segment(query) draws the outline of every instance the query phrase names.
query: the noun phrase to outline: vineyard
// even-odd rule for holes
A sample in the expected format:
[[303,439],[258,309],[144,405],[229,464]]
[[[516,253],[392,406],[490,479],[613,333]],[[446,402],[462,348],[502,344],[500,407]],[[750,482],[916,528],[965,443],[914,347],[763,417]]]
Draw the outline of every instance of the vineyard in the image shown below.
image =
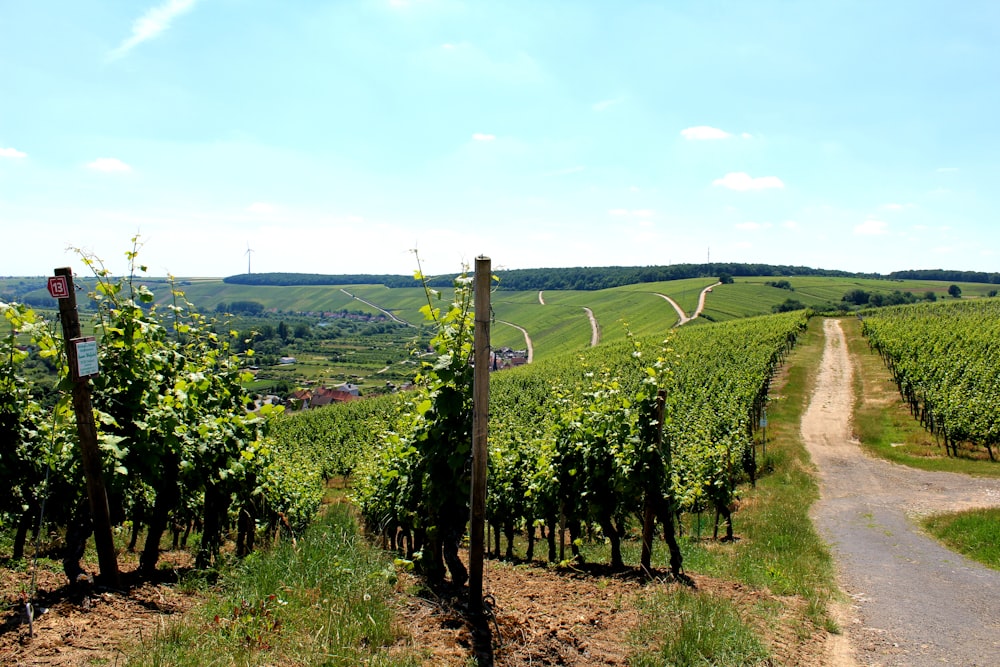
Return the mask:
[[[427,288],[422,313],[432,331],[431,354],[414,358],[416,390],[291,414],[269,406],[252,413],[246,368],[255,358],[238,333],[199,313],[173,285],[168,306],[132,276],[112,281],[98,261],[88,258],[96,276],[87,309],[96,314],[91,326],[99,341],[100,375],[90,380],[112,520],[129,551],[139,551],[137,573],[152,576],[165,544],[182,545],[193,535],[194,568],[207,570],[288,536],[301,539],[317,516],[330,480],[347,480],[349,496],[371,538],[397,555],[394,567],[419,573],[435,591],[460,589],[467,576],[459,548],[466,540],[470,483],[473,294],[468,277],[459,277],[443,306]],[[489,417],[488,549],[493,557],[521,562],[546,561],[558,568],[579,568],[588,559],[606,560],[606,572],[646,572],[668,566],[674,580],[686,581],[685,557],[703,558],[704,547],[686,537],[707,513],[716,545],[738,537],[742,490],[768,475],[774,460],[762,456],[760,427],[767,423],[770,382],[810,319],[808,310],[648,334],[653,321],[642,321],[639,334],[622,321],[602,345],[491,375]],[[15,561],[41,549],[62,553],[64,573],[71,582],[88,575],[80,562],[91,529],[86,489],[69,398],[69,364],[55,326],[24,305],[0,303],[7,325],[0,360],[0,478],[11,490],[0,505],[0,529],[11,534]],[[997,432],[990,406],[996,404],[996,304],[991,300],[880,309],[864,316],[864,334],[885,360],[911,410],[957,455],[959,446],[984,448],[992,458]],[[42,362],[59,369],[61,379],[54,404],[22,372],[27,364]],[[575,295],[546,295],[547,309],[570,307]],[[654,554],[656,534],[665,544],[664,554]],[[764,562],[768,579],[780,575]]]
[[[469,383],[471,296],[456,283],[456,303],[464,307],[442,316],[437,362],[425,362],[421,390],[287,416],[268,407],[251,414],[240,368],[249,360],[174,288],[171,305],[161,310],[150,290],[129,278],[112,281],[97,261],[91,259],[97,286],[90,296],[100,341],[101,374],[93,380],[94,402],[113,522],[131,530],[130,550],[144,534],[142,570],[154,571],[163,534],[173,531],[175,544],[193,528],[200,532],[198,563],[204,567],[214,562],[229,530],[235,527],[237,553],[248,553],[259,535],[302,531],[317,511],[325,480],[354,474],[356,500],[371,529],[385,533],[390,543],[406,535],[406,555],[413,559],[436,524],[428,522],[427,497],[444,469],[455,516],[467,514],[467,462],[461,442],[467,427],[461,382]],[[683,512],[717,511],[731,537],[736,486],[754,476],[754,433],[765,407],[770,376],[806,322],[802,313],[741,321],[642,340],[626,331],[620,342],[494,376],[492,393],[489,514],[497,551],[502,530],[511,555],[515,531],[527,534],[531,558],[537,526],[548,541],[547,556],[555,561],[557,525],[568,529],[575,558],[582,537],[612,541],[612,565],[622,566],[620,541],[651,515],[669,527]],[[43,407],[18,371],[31,352],[53,361],[68,378],[67,362],[53,323],[42,321],[27,307],[12,303],[3,307],[9,330],[4,342],[2,428],[9,447],[0,461],[0,476],[12,491],[1,509],[5,525],[17,526],[13,556],[22,558],[29,532],[38,535],[39,521],[65,531],[78,553],[88,534],[88,510],[68,399],[68,379],[61,381],[62,397],[52,408]],[[443,441],[458,443],[438,464],[430,465]],[[66,557],[66,573],[72,580],[80,573],[73,557]],[[449,402],[454,402],[452,422],[442,428]],[[455,539],[464,531],[464,520],[454,519]],[[681,557],[673,546],[675,572]]]
[[957,456],[960,448],[984,450],[994,460],[994,448],[1000,440],[1000,416],[995,409],[1000,403],[1000,303],[993,299],[964,302],[887,308],[864,315],[862,332],[890,370],[902,397],[909,405],[912,413],[941,443],[949,456]]

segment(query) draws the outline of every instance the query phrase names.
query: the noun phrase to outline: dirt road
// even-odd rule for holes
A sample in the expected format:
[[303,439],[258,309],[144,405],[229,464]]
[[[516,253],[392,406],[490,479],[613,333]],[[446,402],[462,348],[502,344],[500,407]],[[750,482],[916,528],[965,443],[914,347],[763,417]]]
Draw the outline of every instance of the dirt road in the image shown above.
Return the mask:
[[692,316],[688,317],[684,311],[676,301],[667,295],[659,293],[654,293],[670,303],[679,317],[678,321],[674,326],[680,327],[690,321],[699,317],[704,309],[707,294],[711,292],[714,287],[723,283],[717,282],[705,288],[700,292],[699,297],[698,306]]
[[820,532],[832,545],[842,587],[854,601],[846,619],[842,619],[849,646],[846,656],[841,652],[838,664],[894,666],[952,665],[983,666],[1000,664],[1000,573],[963,558],[921,533],[914,520],[921,515],[976,506],[1000,505],[1000,480],[977,479],[950,473],[931,473],[900,466],[866,456],[851,436],[852,368],[839,320],[827,319],[824,326],[826,342],[815,391],[801,424],[802,437],[819,472],[822,499],[813,507],[813,517]]
[[529,364],[533,362],[533,343],[527,330],[521,326],[502,320],[497,320],[498,323],[513,327],[521,332],[524,337],[526,347],[527,361]]

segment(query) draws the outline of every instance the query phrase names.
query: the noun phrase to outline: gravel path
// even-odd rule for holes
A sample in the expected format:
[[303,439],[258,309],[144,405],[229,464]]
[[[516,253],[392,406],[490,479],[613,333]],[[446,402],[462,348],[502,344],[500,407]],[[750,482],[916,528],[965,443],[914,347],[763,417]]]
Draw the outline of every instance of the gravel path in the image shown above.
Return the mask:
[[720,281],[705,288],[700,292],[698,304],[696,309],[692,316],[688,317],[684,311],[676,301],[670,297],[661,293],[654,293],[670,303],[679,317],[678,321],[674,326],[681,326],[699,317],[704,309],[707,294],[711,292],[714,287],[722,284]]
[[520,331],[523,335],[526,347],[527,359],[527,363],[529,364],[533,362],[533,343],[528,332],[525,328],[507,321],[497,320],[497,322],[514,328]]
[[591,325],[592,333],[590,343],[590,347],[596,347],[600,342],[600,328],[591,308],[584,307],[584,309]]
[[920,532],[914,518],[929,513],[1000,504],[1000,480],[979,479],[951,473],[934,473],[911,469],[866,456],[851,436],[850,419],[853,405],[852,368],[839,320],[827,319],[824,326],[826,340],[820,373],[812,400],[802,420],[801,432],[820,477],[821,497],[812,510],[819,530],[832,545],[842,586],[854,602],[844,622],[851,656],[839,663],[888,666],[960,665],[967,666],[1000,665],[1000,574],[950,551]]

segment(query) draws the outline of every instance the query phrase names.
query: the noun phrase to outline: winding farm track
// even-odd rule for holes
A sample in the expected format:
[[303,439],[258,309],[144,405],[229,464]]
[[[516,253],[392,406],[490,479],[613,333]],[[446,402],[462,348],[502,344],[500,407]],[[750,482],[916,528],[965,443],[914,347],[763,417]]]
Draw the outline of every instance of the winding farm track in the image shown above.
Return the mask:
[[1000,506],[1000,480],[921,471],[866,456],[852,436],[853,369],[839,320],[829,319],[824,322],[825,345],[816,387],[801,424],[801,434],[819,474],[821,498],[812,508],[812,517],[822,535],[831,543],[841,584],[853,601],[847,620],[842,618],[848,644],[833,652],[834,665],[925,666],[946,664],[981,667],[1000,664],[1000,573],[955,554],[921,532],[914,521],[918,516],[981,506]]
[[707,294],[711,292],[714,287],[721,284],[721,282],[717,282],[703,289],[700,293],[697,309],[692,316],[688,317],[679,304],[670,297],[661,293],[653,293],[669,302],[677,314],[679,319],[675,326],[681,326],[694,319],[700,316],[704,309]]
[[596,347],[600,341],[600,331],[598,323],[595,316],[590,308],[584,307],[584,309],[588,317],[591,326],[592,332],[590,343],[590,347]]
[[527,352],[527,363],[533,363],[533,344],[528,332],[525,328],[507,321],[500,320],[496,320],[498,323],[513,327],[518,330],[523,334]]
[[367,305],[387,315],[389,318],[398,323],[404,324],[411,327],[415,327],[416,326],[399,318],[391,312],[363,298],[349,292],[345,289],[341,288],[340,291],[346,295]]

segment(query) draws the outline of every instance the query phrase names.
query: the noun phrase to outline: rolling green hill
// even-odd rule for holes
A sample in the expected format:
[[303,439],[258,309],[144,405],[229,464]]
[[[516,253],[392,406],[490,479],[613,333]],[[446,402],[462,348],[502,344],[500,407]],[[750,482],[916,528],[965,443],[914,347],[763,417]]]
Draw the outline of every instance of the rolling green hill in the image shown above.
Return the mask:
[[[654,335],[677,324],[677,314],[661,294],[671,297],[690,315],[695,310],[701,290],[715,282],[714,276],[659,282],[645,282],[599,290],[495,291],[492,298],[494,320],[504,323],[493,326],[491,343],[495,347],[525,348],[524,335],[510,324],[523,327],[531,338],[536,360],[585,348],[591,344],[592,328],[585,309],[591,309],[598,325],[601,343],[620,341],[626,336],[625,322],[636,335]],[[422,288],[363,284],[339,285],[243,285],[212,278],[179,279],[179,286],[200,311],[208,313],[242,302],[256,302],[264,312],[321,314],[327,312],[349,311],[374,314],[384,310],[403,321],[419,326],[423,319],[418,310],[427,302]],[[837,308],[845,294],[855,289],[888,296],[895,291],[912,293],[920,298],[931,291],[940,299],[949,299],[947,281],[874,279],[849,276],[738,276],[732,284],[716,286],[707,298],[704,318],[691,322],[722,321],[768,313],[790,298],[817,310]],[[38,306],[49,299],[42,279],[0,278],[0,299],[23,300]],[[997,287],[988,283],[958,283],[964,298],[984,297]],[[170,303],[170,293],[162,279],[149,279],[159,304]],[[788,290],[766,284],[786,280],[792,289]],[[443,289],[442,300],[450,299],[449,289]]]

